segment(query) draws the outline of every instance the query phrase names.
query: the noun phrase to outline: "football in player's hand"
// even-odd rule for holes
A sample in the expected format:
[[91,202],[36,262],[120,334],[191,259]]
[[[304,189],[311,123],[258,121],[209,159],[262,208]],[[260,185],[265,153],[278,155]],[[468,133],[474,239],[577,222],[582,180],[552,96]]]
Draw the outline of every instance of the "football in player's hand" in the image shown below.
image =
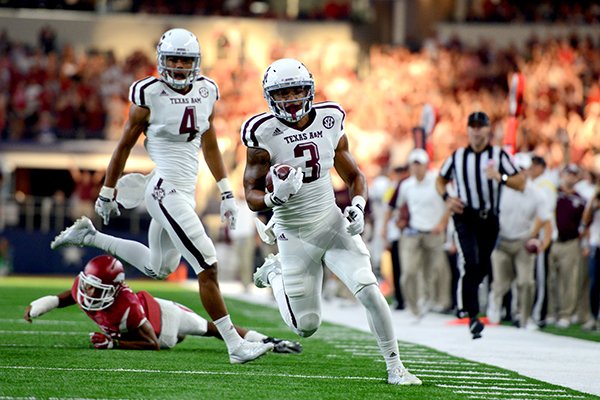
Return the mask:
[[538,238],[530,238],[525,244],[525,248],[529,253],[533,254],[537,254],[541,248],[541,244]]
[[[279,179],[284,180],[287,178],[290,172],[293,168],[292,166],[285,164],[274,164],[274,171],[277,175]],[[273,192],[273,178],[270,169],[266,176],[265,181],[265,187],[267,192]]]

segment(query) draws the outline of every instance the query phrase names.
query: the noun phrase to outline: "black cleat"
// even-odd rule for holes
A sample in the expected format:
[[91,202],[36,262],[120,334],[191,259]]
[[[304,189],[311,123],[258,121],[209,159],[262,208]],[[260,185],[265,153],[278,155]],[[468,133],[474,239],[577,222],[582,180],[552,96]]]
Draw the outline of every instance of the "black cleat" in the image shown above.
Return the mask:
[[483,323],[477,318],[471,318],[470,320],[469,329],[472,335],[472,339],[477,339],[482,337],[481,332],[483,331],[484,327]]
[[274,347],[272,351],[275,353],[288,353],[297,354],[302,352],[302,346],[299,342],[295,342],[277,338],[272,337],[268,337],[263,339],[263,343],[273,343]]

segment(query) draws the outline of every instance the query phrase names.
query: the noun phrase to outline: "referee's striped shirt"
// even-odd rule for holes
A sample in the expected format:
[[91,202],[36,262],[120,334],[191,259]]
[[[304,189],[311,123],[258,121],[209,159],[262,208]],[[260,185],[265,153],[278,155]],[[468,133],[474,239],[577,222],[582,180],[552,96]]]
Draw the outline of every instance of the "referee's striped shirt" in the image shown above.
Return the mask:
[[457,191],[457,195],[466,206],[476,210],[492,212],[498,216],[499,210],[499,202],[502,186],[499,182],[493,179],[487,179],[485,171],[491,159],[494,162],[500,173],[512,176],[519,172],[513,163],[510,156],[500,147],[489,145],[477,154],[470,146],[457,149],[443,164],[440,170],[440,176],[447,180],[453,180]]

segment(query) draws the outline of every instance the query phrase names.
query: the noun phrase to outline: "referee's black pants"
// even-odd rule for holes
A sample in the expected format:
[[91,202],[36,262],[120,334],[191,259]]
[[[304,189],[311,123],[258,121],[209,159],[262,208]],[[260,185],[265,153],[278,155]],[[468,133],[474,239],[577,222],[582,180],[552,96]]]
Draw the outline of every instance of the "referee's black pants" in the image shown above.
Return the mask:
[[455,214],[453,218],[460,248],[460,257],[458,261],[460,276],[457,296],[459,315],[467,314],[471,318],[477,317],[479,310],[479,303],[478,294],[479,286],[483,280],[491,271],[491,255],[497,240],[499,229],[499,221],[497,215],[490,213],[481,213],[476,210],[465,208],[463,214]]

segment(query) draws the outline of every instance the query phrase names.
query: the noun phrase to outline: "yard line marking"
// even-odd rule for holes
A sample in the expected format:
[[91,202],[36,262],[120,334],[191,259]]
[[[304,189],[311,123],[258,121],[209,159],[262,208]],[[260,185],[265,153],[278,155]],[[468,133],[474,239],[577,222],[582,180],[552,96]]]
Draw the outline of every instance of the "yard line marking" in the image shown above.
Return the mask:
[[42,370],[47,371],[84,372],[96,372],[119,373],[127,372],[136,373],[146,373],[150,374],[159,373],[159,374],[206,375],[251,376],[274,377],[310,379],[316,379],[325,380],[329,379],[334,380],[356,380],[379,381],[384,381],[384,378],[374,377],[348,376],[305,375],[277,373],[272,374],[258,373],[254,371],[246,373],[223,371],[193,371],[171,370],[144,369],[106,368],[72,368],[50,367],[20,366],[0,366],[0,369]]
[[[582,396],[567,394],[554,394],[548,395],[544,394],[526,393],[513,393],[516,395],[526,396],[533,397],[537,397],[560,398],[567,398],[571,399],[576,398],[586,398]],[[480,392],[465,390],[458,390],[453,393],[461,394],[484,395],[505,395],[508,393],[496,392]]]
[[[33,348],[37,348],[41,347],[39,345],[27,344],[18,344],[10,343],[12,344],[1,343],[0,347],[16,347]],[[81,346],[77,346],[57,345],[44,345],[44,348],[65,348],[80,349],[83,347]]]
[[[469,386],[469,390],[494,390],[517,391],[521,390],[526,391],[532,391],[534,390],[540,392],[567,392],[563,389],[531,388],[506,388],[494,386]],[[457,385],[437,384],[435,385],[439,387],[450,388],[464,389],[464,386]]]
[[[464,388],[465,386],[463,385],[485,385],[488,383],[486,382],[481,382],[474,380],[461,381],[459,380],[460,381],[455,381],[452,383],[457,384],[462,384]],[[521,386],[539,387],[542,385],[535,383],[531,383],[519,382],[518,385]],[[493,384],[497,386],[505,385],[509,385],[514,386],[515,384],[514,382],[510,381],[506,382],[497,382]]]
[[21,331],[0,330],[0,334],[37,334],[42,335],[40,334],[53,335],[78,335],[87,334],[90,332],[84,331],[75,332],[71,331],[42,331],[44,330],[36,331],[25,331],[21,330]]
[[[35,319],[35,324],[44,325],[77,325],[88,324],[92,321],[87,320],[77,321],[55,320]],[[23,319],[0,319],[0,323],[16,323],[31,324]]]
[[[417,373],[417,377],[424,377],[446,379],[450,380],[459,379],[469,379],[473,376],[459,375],[443,375],[429,374]],[[479,380],[495,380],[513,382],[524,382],[527,380],[523,378],[499,377],[495,376],[491,377],[484,376],[480,376],[476,378]],[[414,372],[416,370],[413,368],[410,369]],[[469,382],[466,384],[470,384]]]
[[434,360],[432,361],[421,361],[417,359],[408,359],[403,357],[402,359],[403,363],[420,364],[422,364],[429,365],[427,364],[444,365],[470,366],[472,367],[475,366],[479,366],[479,364],[473,362],[455,361]]
[[469,375],[479,375],[483,373],[489,376],[499,376],[508,377],[509,375],[508,373],[500,372],[487,372],[479,370],[478,371],[470,370],[465,371],[463,370],[458,371],[454,370],[437,370],[427,369],[415,368],[411,368],[412,370],[433,373],[450,374],[459,373]]

